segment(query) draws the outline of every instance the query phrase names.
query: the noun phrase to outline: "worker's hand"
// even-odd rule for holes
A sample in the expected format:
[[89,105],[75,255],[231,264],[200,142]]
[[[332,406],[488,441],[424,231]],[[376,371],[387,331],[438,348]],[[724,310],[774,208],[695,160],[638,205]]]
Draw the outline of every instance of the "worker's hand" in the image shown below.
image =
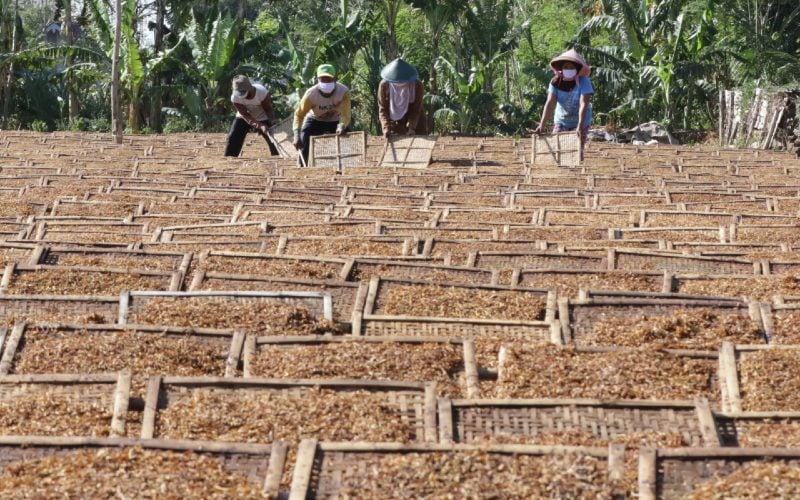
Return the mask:
[[407,136],[414,136],[416,133],[414,129],[408,129],[406,133]]
[[586,134],[581,126],[578,126],[576,130],[576,134],[581,142],[584,142],[586,139]]
[[258,128],[259,132],[260,132],[265,135],[267,134],[269,130],[269,126],[264,124],[260,124]]
[[336,135],[341,135],[345,133],[345,128],[341,127],[337,127],[336,131]]
[[547,134],[548,132],[548,127],[544,124],[540,124],[535,130],[534,128],[533,134],[539,135],[540,134]]
[[294,135],[293,142],[294,147],[298,150],[302,148],[302,141],[299,133],[295,133]]

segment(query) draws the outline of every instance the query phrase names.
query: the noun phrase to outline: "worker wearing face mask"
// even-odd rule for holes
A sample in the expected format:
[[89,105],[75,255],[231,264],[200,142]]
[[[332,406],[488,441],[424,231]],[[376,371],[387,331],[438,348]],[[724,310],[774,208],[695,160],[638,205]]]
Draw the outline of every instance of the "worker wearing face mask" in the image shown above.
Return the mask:
[[378,99],[379,114],[383,136],[388,137],[393,134],[401,134],[410,135],[426,133],[426,124],[423,115],[422,99],[424,94],[423,86],[419,79],[417,70],[411,65],[399,57],[385,66],[381,72],[382,79],[378,88]]
[[272,142],[268,134],[270,125],[276,122],[275,113],[269,91],[262,84],[252,83],[245,75],[236,75],[232,81],[233,92],[230,100],[236,110],[236,116],[230,128],[224,153],[225,156],[238,157],[242,149],[247,133],[254,130],[264,137],[272,156],[279,155],[277,148]]
[[590,78],[590,67],[585,61],[573,48],[551,60],[550,65],[555,75],[549,85],[548,94],[540,124],[534,133],[546,133],[548,122],[555,112],[553,132],[575,131],[580,138],[582,144],[585,142],[592,119],[591,97],[594,93]]
[[318,83],[306,91],[295,111],[293,124],[294,138],[293,142],[295,147],[302,150],[303,158],[307,163],[311,136],[335,133],[340,135],[348,129],[351,119],[351,94],[349,88],[342,84],[337,82],[337,75],[335,67],[330,64],[323,64],[318,67],[316,72]]

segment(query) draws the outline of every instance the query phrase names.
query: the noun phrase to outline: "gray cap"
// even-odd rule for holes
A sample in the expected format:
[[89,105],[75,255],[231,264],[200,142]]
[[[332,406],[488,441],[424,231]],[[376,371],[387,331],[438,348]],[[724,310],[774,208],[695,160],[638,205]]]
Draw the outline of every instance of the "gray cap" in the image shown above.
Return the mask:
[[233,78],[233,89],[238,95],[243,96],[247,94],[253,87],[252,83],[250,82],[249,78],[244,75],[238,75]]

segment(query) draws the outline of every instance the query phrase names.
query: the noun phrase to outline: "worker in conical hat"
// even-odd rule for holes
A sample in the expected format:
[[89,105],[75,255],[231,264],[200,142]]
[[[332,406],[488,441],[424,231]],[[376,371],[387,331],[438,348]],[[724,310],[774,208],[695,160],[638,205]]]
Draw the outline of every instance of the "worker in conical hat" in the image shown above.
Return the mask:
[[385,66],[381,71],[382,80],[379,85],[377,99],[383,136],[388,137],[393,134],[407,135],[426,134],[426,124],[423,114],[422,102],[424,90],[416,68],[402,59],[398,58]]
[[555,110],[553,133],[575,131],[584,144],[592,119],[591,98],[594,92],[589,76],[591,72],[591,68],[586,62],[573,48],[550,60],[550,66],[554,74],[549,86],[547,99],[539,126],[535,132],[544,134],[547,130],[547,125]]

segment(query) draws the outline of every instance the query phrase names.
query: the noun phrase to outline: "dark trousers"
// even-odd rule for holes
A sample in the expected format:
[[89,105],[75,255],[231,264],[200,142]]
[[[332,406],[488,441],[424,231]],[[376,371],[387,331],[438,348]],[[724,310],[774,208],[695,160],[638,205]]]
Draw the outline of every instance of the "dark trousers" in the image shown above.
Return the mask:
[[302,144],[302,155],[307,165],[310,146],[310,138],[313,136],[335,133],[338,125],[338,121],[332,122],[321,121],[311,118],[306,118],[303,123],[300,133],[300,136]]
[[[224,156],[238,157],[243,146],[247,133],[255,130],[242,118],[236,117],[232,124],[228,136]],[[266,141],[272,156],[279,155],[277,148],[269,139],[267,135],[259,133]],[[262,124],[269,125],[269,121],[261,121]]]

